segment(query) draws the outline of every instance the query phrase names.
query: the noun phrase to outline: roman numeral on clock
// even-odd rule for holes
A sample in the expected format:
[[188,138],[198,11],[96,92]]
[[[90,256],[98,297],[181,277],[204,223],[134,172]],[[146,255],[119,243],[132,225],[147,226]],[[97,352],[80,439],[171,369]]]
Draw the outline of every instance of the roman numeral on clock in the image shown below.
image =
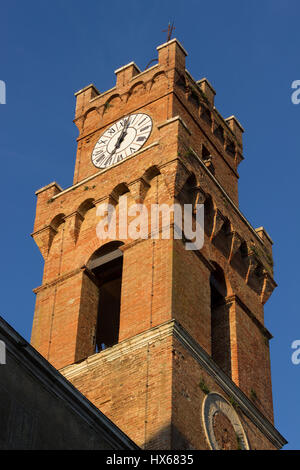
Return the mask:
[[101,149],[100,149],[94,152],[95,157],[96,156],[100,153],[100,156],[104,154],[103,150]]
[[120,162],[123,158],[123,155],[121,154],[117,154],[115,162],[116,163]]
[[148,116],[144,117],[138,124],[139,127],[147,118],[148,120]]
[[104,160],[105,156],[105,154],[102,154],[101,156],[94,160],[97,164],[98,165]]
[[152,126],[148,125],[139,130],[140,134],[141,133],[145,131],[150,127]]

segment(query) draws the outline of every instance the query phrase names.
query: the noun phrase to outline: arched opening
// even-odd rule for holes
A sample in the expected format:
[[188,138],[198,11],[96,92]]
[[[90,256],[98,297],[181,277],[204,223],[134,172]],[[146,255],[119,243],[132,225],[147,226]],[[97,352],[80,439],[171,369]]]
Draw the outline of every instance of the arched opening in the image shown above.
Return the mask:
[[95,350],[98,352],[114,345],[118,343],[119,337],[121,297],[123,258],[123,253],[119,247],[124,243],[115,241],[106,244],[94,253],[89,262],[88,267],[94,274],[99,290],[99,297],[97,319],[97,323],[95,333]]
[[214,245],[221,251],[226,258],[228,258],[230,254],[231,245],[232,233],[231,224],[228,218],[226,217],[225,216],[225,220],[220,230],[214,238],[213,241]]
[[230,335],[229,308],[226,304],[227,288],[224,274],[221,268],[214,263],[215,269],[211,274],[210,279],[211,301],[211,335],[212,357],[213,359],[226,374],[231,377],[231,358]]
[[193,209],[195,205],[197,193],[197,183],[195,175],[192,173],[187,179],[180,192],[178,196],[178,198],[182,205],[187,204],[191,204]]

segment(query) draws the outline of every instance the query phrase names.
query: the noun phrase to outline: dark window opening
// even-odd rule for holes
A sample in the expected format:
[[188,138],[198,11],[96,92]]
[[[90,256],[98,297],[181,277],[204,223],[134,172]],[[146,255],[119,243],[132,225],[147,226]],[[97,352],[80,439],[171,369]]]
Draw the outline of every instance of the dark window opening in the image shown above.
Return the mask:
[[227,294],[227,290],[224,275],[222,271],[218,266],[211,275],[210,279],[211,299],[211,334],[212,356],[213,359],[226,374],[231,377],[231,357],[230,334],[229,309],[225,302]]
[[176,85],[182,89],[184,91],[186,91],[187,88],[186,81],[185,77],[182,75],[180,75],[176,82]]
[[203,145],[202,148],[202,158],[203,160],[207,160],[212,157],[211,156],[211,155],[208,149]]
[[191,91],[188,97],[189,101],[197,106],[199,106],[200,102],[200,99],[198,95],[193,91]]
[[202,105],[201,108],[201,112],[200,117],[209,125],[213,124],[212,123],[211,112],[210,113],[209,109]]
[[220,125],[215,129],[214,134],[223,144],[225,140],[224,137],[224,131],[221,125]]
[[120,315],[121,298],[122,276],[123,260],[122,251],[112,245],[109,250],[96,253],[90,263],[90,268],[95,276],[99,289],[99,297],[95,344],[96,353],[101,351],[118,343],[119,339]]
[[227,143],[226,150],[233,158],[235,155],[235,147],[234,142],[230,141]]

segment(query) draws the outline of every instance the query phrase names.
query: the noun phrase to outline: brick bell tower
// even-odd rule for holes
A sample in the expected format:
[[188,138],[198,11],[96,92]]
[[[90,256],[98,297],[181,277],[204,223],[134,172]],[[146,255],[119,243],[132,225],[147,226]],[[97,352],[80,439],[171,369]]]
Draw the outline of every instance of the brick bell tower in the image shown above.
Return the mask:
[[[92,84],[76,93],[75,123],[79,131],[73,186],[63,190],[54,182],[37,191],[37,206],[33,237],[45,260],[42,285],[36,289],[36,306],[32,332],[32,345],[93,403],[143,449],[280,449],[286,442],[274,427],[269,352],[270,332],[264,327],[264,305],[276,285],[273,276],[272,241],[263,227],[254,229],[240,211],[238,201],[238,165],[243,160],[242,127],[234,116],[224,119],[214,106],[215,91],[206,78],[196,82],[185,68],[186,52],[175,38],[158,47],[158,63],[142,72],[133,62],[116,70],[116,86],[101,93]],[[205,238],[202,250],[186,250],[184,240],[150,235],[143,239],[100,240],[95,231],[100,218],[96,210],[104,201],[112,204],[118,213],[125,196],[128,204],[141,203],[148,207],[152,204],[205,203]]]

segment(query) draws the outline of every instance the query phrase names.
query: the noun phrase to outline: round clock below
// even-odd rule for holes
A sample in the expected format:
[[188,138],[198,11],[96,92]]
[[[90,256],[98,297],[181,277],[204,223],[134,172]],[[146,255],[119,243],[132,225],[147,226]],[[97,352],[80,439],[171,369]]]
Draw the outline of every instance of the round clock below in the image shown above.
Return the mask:
[[107,168],[121,161],[132,154],[138,151],[148,139],[152,129],[152,118],[146,114],[139,113],[126,116],[115,123],[100,136],[95,146],[91,156],[92,162],[97,168]]
[[202,418],[206,436],[210,447],[213,450],[249,450],[249,446],[247,438],[237,413],[227,400],[221,395],[217,393],[209,393],[204,399],[202,411]]

